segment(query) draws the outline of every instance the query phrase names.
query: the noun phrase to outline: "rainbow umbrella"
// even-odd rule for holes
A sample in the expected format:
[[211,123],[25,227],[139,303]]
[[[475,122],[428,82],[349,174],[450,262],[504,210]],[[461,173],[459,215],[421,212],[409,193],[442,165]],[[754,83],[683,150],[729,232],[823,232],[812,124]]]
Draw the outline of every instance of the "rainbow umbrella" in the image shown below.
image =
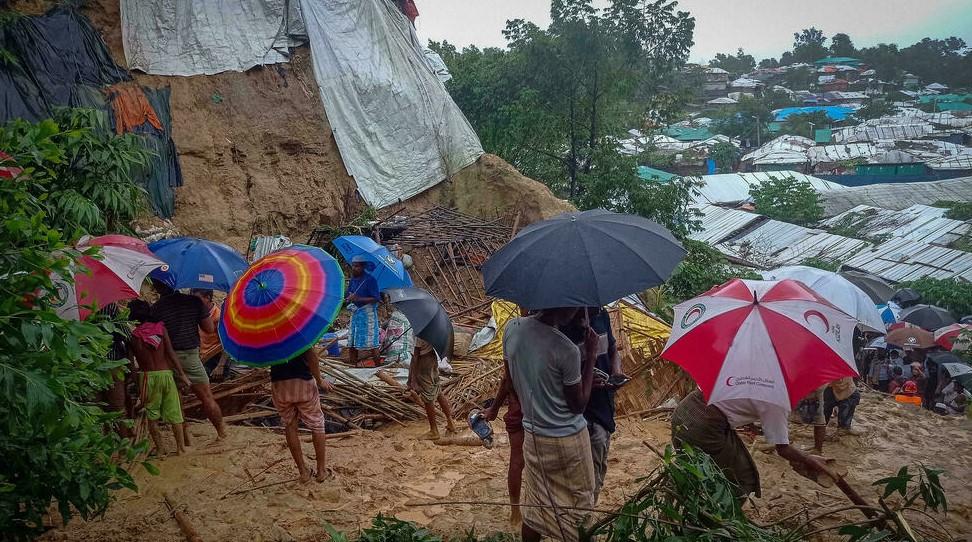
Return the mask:
[[218,331],[224,350],[234,359],[246,365],[262,367],[283,363],[304,352],[319,341],[340,310],[344,297],[344,275],[337,260],[319,248],[301,245],[296,245],[265,256],[253,263],[232,287],[224,303]]

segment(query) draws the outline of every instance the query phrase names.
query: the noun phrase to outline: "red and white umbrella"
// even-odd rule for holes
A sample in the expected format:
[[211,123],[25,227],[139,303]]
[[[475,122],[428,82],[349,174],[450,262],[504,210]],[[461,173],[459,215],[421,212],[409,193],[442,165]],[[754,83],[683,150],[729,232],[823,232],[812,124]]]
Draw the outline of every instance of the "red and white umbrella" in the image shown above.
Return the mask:
[[661,356],[678,364],[692,376],[710,404],[729,399],[753,399],[778,405],[788,410],[809,393],[823,384],[845,377],[857,376],[852,347],[856,321],[801,283],[793,280],[761,281],[735,279],[676,307],[672,333]]
[[938,345],[947,350],[967,350],[969,347],[969,341],[962,337],[963,333],[966,335],[972,335],[972,325],[968,324],[961,324],[957,323],[939,329],[934,332],[934,340]]
[[157,268],[168,269],[167,265],[152,253],[145,242],[132,237],[121,235],[107,235],[99,237],[83,237],[75,247],[81,251],[94,247],[101,247],[99,256],[82,256],[75,265],[73,284],[54,274],[53,279],[55,287],[55,305],[58,315],[65,319],[84,320],[90,315],[92,305],[97,310],[120,300],[137,298],[143,281],[150,272]]

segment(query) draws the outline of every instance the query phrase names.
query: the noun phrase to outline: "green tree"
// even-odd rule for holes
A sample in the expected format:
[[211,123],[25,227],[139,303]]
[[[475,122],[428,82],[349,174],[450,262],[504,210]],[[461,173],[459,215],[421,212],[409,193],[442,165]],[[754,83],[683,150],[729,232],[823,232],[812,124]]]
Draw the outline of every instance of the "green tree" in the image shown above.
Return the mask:
[[819,30],[814,27],[810,27],[794,34],[793,50],[792,54],[795,62],[809,63],[811,64],[817,60],[828,55],[828,51],[824,44],[826,38],[821,30]]
[[873,99],[866,105],[854,113],[855,117],[861,120],[865,120],[874,119],[894,114],[897,109],[890,101],[881,99]]
[[687,239],[682,241],[687,253],[685,258],[680,263],[671,277],[666,283],[666,296],[676,303],[686,300],[699,295],[717,285],[722,284],[734,278],[746,278],[757,279],[762,278],[751,269],[741,268],[731,265],[722,253],[703,242]]
[[840,57],[856,57],[858,52],[848,34],[844,33],[838,33],[831,37],[831,43],[829,47],[829,52],[831,56]]
[[764,99],[746,96],[742,96],[735,108],[720,111],[714,115],[714,130],[718,133],[733,137],[738,137],[751,140],[755,142],[757,138],[757,125],[760,133],[766,134],[767,124],[773,120],[772,110]]
[[766,58],[761,60],[758,64],[758,68],[776,68],[780,66],[780,62],[773,58]]
[[936,279],[927,277],[914,281],[901,283],[900,286],[915,289],[922,297],[922,302],[939,306],[948,310],[958,319],[968,315],[972,315],[972,283],[955,279]]
[[793,69],[789,69],[784,75],[784,85],[791,90],[805,90],[809,89],[811,84],[816,81],[816,73],[812,68],[804,67]]
[[712,147],[709,155],[715,162],[719,173],[730,173],[734,171],[740,156],[739,149],[731,143],[727,142],[719,142]]
[[509,45],[506,51],[468,48],[459,53],[435,43],[454,76],[446,85],[479,134],[487,151],[501,155],[525,174],[542,181],[559,194],[577,202],[585,201],[588,188],[608,182],[602,175],[616,180],[625,176],[605,173],[617,169],[598,162],[616,159],[606,150],[624,130],[667,115],[680,108],[680,97],[665,91],[678,68],[683,65],[692,42],[694,19],[677,8],[677,3],[670,0],[612,0],[605,9],[595,9],[590,0],[554,0],[551,5],[551,24],[546,30],[522,20],[508,21],[504,34]]
[[750,194],[754,201],[756,212],[770,218],[800,225],[807,225],[817,222],[822,218],[823,212],[817,193],[809,182],[798,180],[791,176],[775,177],[751,188]]
[[754,70],[756,63],[753,56],[745,53],[743,49],[739,48],[735,55],[720,53],[716,54],[714,58],[708,65],[720,68],[725,70],[732,74],[739,75],[747,74]]
[[[104,512],[111,498],[111,490],[123,487],[135,489],[134,481],[122,465],[133,461],[146,446],[133,446],[108,428],[118,420],[106,413],[91,399],[112,382],[111,374],[124,364],[106,358],[116,324],[97,314],[83,323],[59,318],[47,293],[56,291],[50,272],[67,278],[80,254],[70,247],[78,235],[95,232],[105,224],[90,217],[90,208],[109,209],[112,202],[87,200],[78,190],[86,188],[73,172],[112,171],[122,157],[101,152],[103,147],[77,145],[89,135],[84,128],[62,126],[50,120],[34,124],[18,121],[0,128],[0,145],[11,157],[8,161],[24,169],[17,178],[0,182],[0,286],[0,423],[0,529],[8,539],[30,539],[44,531],[44,519],[54,504],[65,522],[75,514],[87,519]],[[95,197],[113,193],[106,189],[93,191]],[[67,192],[77,204],[63,205]],[[133,193],[130,187],[116,187],[120,192]]]
[[868,65],[875,70],[879,79],[886,81],[898,81],[903,73],[900,63],[900,53],[897,45],[882,43],[872,47],[863,48],[858,51],[858,56]]
[[830,126],[831,122],[825,111],[815,111],[812,113],[790,114],[783,122],[781,126],[781,132],[784,134],[796,135],[813,139],[815,130],[825,128]]

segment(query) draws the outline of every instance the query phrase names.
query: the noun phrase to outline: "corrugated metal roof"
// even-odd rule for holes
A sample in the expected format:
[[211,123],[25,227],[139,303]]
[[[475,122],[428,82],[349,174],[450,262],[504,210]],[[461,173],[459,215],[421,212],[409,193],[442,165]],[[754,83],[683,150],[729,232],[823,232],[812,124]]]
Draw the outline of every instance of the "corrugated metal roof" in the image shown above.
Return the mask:
[[750,199],[749,193],[751,188],[772,179],[781,179],[792,178],[798,181],[807,181],[819,193],[847,189],[844,186],[804,174],[791,171],[776,171],[772,172],[760,172],[707,175],[699,177],[703,185],[699,188],[699,193],[695,198],[695,202],[701,204],[708,203],[713,204],[742,202]]
[[930,168],[936,170],[972,170],[972,155],[959,155],[957,156],[951,156],[932,161],[929,161],[925,164]]
[[798,153],[802,155],[802,159],[795,162],[777,162],[780,163],[803,163],[807,162],[805,154],[807,149],[814,146],[815,142],[808,138],[794,135],[786,134],[767,142],[757,149],[749,153],[742,157],[742,161],[758,160],[762,160],[770,156],[781,152],[794,153]]
[[863,250],[845,262],[846,266],[872,273],[894,282],[914,280],[924,277],[944,279],[957,278],[972,279],[972,253],[921,243],[914,240],[898,237],[867,250]]
[[923,138],[934,131],[934,127],[928,123],[913,123],[911,124],[861,125],[835,129],[833,134],[835,143],[853,143],[872,142],[882,140],[893,140]]
[[842,261],[848,259],[857,252],[870,246],[869,242],[831,234],[821,230],[813,229],[774,220],[768,220],[745,234],[724,241],[715,246],[722,252],[751,263],[757,267],[766,268],[799,263],[809,258],[818,257]]
[[927,182],[878,184],[856,187],[847,187],[839,192],[821,192],[819,197],[826,216],[833,216],[859,205],[868,205],[888,209],[904,209],[916,204],[925,204],[939,200],[972,201],[972,177]]
[[850,144],[830,145],[810,147],[807,151],[807,156],[811,163],[815,164],[823,162],[837,162],[871,157],[878,152],[876,147],[867,143],[852,143]]
[[864,205],[860,205],[825,221],[820,225],[826,228],[840,227],[853,229],[859,236],[874,240],[886,237],[899,237],[936,245],[947,246],[969,232],[972,226],[967,222],[945,218],[946,209],[920,205],[914,205],[903,210],[893,210]]
[[760,220],[765,220],[764,216],[744,211],[725,208],[713,205],[704,204],[695,206],[703,215],[701,220],[702,230],[688,236],[692,239],[715,245],[728,238],[733,234]]

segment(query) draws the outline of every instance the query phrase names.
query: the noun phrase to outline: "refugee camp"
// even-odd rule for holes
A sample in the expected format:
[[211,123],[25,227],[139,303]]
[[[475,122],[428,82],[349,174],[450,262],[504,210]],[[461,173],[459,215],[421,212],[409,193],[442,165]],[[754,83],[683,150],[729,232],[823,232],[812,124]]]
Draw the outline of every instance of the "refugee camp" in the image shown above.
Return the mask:
[[494,542],[517,541],[972,542],[972,4],[964,0],[746,1],[674,0],[5,0],[0,9],[0,539],[15,541]]

